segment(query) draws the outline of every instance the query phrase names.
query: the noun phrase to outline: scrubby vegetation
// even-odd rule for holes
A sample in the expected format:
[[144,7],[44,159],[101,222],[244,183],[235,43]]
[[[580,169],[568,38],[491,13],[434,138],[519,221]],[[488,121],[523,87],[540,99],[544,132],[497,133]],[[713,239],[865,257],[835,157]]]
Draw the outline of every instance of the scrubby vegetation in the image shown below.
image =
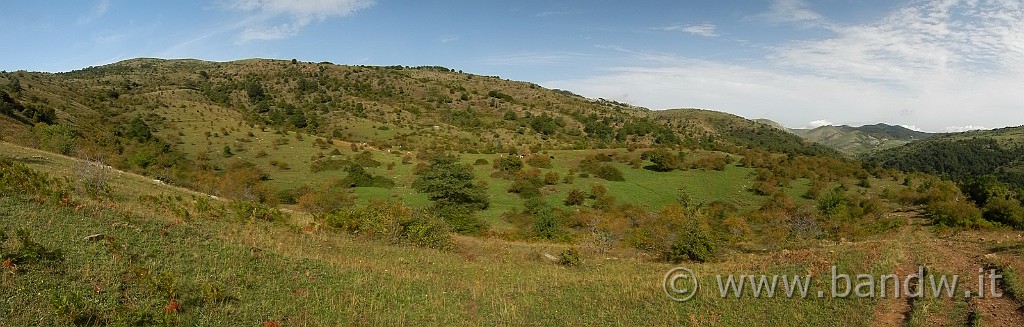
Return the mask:
[[[32,308],[51,321],[75,324],[176,324],[204,319],[229,324],[241,315],[248,322],[331,324],[324,322],[417,323],[448,300],[413,300],[396,285],[370,301],[348,293],[342,301],[358,309],[347,311],[329,305],[269,307],[301,293],[321,301],[353,286],[360,295],[390,283],[413,283],[416,292],[448,298],[438,287],[453,287],[459,294],[456,323],[482,309],[485,316],[537,317],[511,308],[536,306],[540,301],[478,305],[481,292],[499,298],[495,292],[466,288],[465,279],[479,277],[489,286],[529,283],[556,288],[511,291],[555,298],[559,304],[593,289],[567,291],[567,285],[591,285],[565,271],[576,271],[605,283],[624,289],[614,311],[626,318],[598,321],[616,325],[653,315],[656,323],[673,324],[691,308],[665,306],[660,300],[636,295],[636,266],[658,271],[677,263],[710,267],[744,255],[785,256],[788,250],[822,255],[824,246],[864,241],[887,242],[917,220],[896,213],[919,212],[937,231],[961,233],[1024,228],[1021,189],[1015,177],[1021,147],[1014,139],[956,139],[920,145],[920,151],[859,161],[770,126],[726,114],[702,110],[651,111],[612,101],[587,99],[569,92],[433,67],[372,67],[263,60],[224,63],[140,59],[60,74],[0,73],[0,120],[4,141],[47,151],[46,156],[5,142],[0,165],[0,207],[32,218],[0,222],[0,261],[20,270],[0,281],[7,288],[26,273],[35,292],[51,287],[65,291],[46,293],[53,310]],[[383,320],[356,312],[396,299],[413,308],[405,320]],[[901,257],[863,242],[846,258],[820,257],[863,266],[869,257]],[[75,270],[86,258],[114,268],[99,271],[102,292],[90,294],[87,269]],[[74,227],[98,231],[86,251],[62,245]],[[813,304],[813,312],[865,312],[868,302]],[[203,279],[216,266],[271,272],[264,278],[235,272]],[[527,260],[532,271],[498,276],[465,270],[510,269]],[[61,215],[72,217],[57,235],[35,232]],[[230,257],[197,269],[196,255]],[[253,290],[265,280],[277,288],[274,294]],[[70,269],[81,275],[72,280],[59,279],[58,272]],[[338,267],[364,267],[377,264],[369,275]],[[413,274],[394,270],[416,262]],[[769,269],[791,273],[794,268],[780,264]],[[33,168],[64,174],[56,179]],[[443,267],[434,267],[431,257],[442,258]],[[875,265],[869,268],[889,272],[892,267]],[[0,301],[29,301],[20,295]],[[767,307],[791,307],[784,300]],[[738,304],[711,301],[713,307]],[[649,304],[661,311],[637,310]],[[486,325],[492,319],[467,318]],[[374,257],[380,250],[392,257]]]

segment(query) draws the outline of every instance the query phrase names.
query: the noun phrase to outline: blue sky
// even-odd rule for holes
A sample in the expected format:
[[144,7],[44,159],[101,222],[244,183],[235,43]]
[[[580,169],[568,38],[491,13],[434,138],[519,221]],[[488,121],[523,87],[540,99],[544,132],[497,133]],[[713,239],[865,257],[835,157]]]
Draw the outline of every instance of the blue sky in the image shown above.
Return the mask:
[[65,71],[137,57],[188,58],[223,61],[256,57],[373,65],[439,65],[474,73],[528,81],[593,97],[612,99],[656,109],[695,107],[725,111],[750,118],[770,118],[791,127],[885,122],[933,132],[1024,125],[1024,20],[1024,3],[1018,0],[910,0],[636,1],[341,0],[85,1],[0,1],[0,35],[7,45],[0,52],[0,70]]

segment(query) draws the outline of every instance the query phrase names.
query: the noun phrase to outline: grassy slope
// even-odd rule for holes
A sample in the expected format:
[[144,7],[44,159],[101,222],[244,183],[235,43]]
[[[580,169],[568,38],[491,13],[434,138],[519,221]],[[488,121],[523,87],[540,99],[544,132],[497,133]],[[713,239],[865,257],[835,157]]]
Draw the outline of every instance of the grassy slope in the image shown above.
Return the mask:
[[[325,149],[314,145],[315,136],[299,133],[302,140],[297,139],[294,131],[285,136],[271,129],[251,127],[241,122],[240,114],[233,111],[185,101],[154,111],[165,119],[165,127],[156,133],[161,139],[181,139],[177,146],[193,156],[205,153],[216,165],[223,166],[235,158],[252,162],[270,175],[270,184],[279,189],[289,189],[306,185],[315,187],[333,178],[341,179],[346,175],[344,170],[311,173],[309,168],[313,158],[319,154],[328,154],[335,148],[341,153],[340,158],[352,158],[357,152],[351,151],[351,142],[336,140],[333,146]],[[595,178],[577,178],[570,184],[563,183],[547,187],[545,199],[550,203],[559,205],[572,188],[588,192],[595,183],[605,184],[620,202],[643,203],[654,209],[676,202],[679,188],[685,188],[694,203],[709,203],[716,200],[726,201],[743,209],[753,209],[764,199],[747,191],[753,181],[750,169],[730,165],[724,172],[696,170],[678,171],[666,173],[634,168],[617,162],[616,167],[623,171],[626,181],[622,182],[606,181]],[[383,151],[370,147],[364,147],[374,153],[374,159],[383,163],[381,167],[367,169],[371,174],[388,176],[396,182],[396,187],[391,189],[371,188],[357,188],[356,193],[362,203],[374,198],[395,198],[414,206],[427,205],[428,201],[424,195],[416,192],[410,186],[415,177],[411,171],[414,164],[401,164],[401,156],[414,154],[398,151]],[[493,206],[480,214],[494,228],[501,230],[511,227],[498,216],[511,209],[522,207],[522,200],[516,195],[505,192],[511,181],[490,177],[492,170],[490,165],[476,165],[475,169],[477,177],[488,181]],[[546,153],[554,158],[552,168],[543,171],[554,171],[563,176],[583,158],[596,153],[626,152],[621,150],[551,150]],[[476,154],[464,154],[461,160],[470,165],[477,159],[494,160],[498,155]],[[271,165],[272,161],[284,162],[290,168],[285,170]],[[225,145],[231,147],[234,155],[226,156],[221,152]],[[274,140],[287,141],[287,144],[275,145]],[[386,164],[394,162],[394,168],[387,171]],[[268,155],[262,158],[256,154],[264,150]],[[229,134],[224,136],[222,130],[227,130]]]
[[[167,208],[186,204],[203,195],[152,182],[143,176],[113,173],[114,201],[79,198],[83,206],[43,205],[20,196],[0,196],[0,225],[5,231],[24,230],[47,251],[60,251],[63,260],[21,263],[14,269],[0,267],[0,325],[67,325],[105,322],[183,325],[256,325],[270,321],[288,325],[693,325],[866,326],[875,323],[886,325],[961,325],[973,316],[988,324],[1016,324],[1021,317],[1012,298],[961,299],[921,299],[908,306],[905,298],[865,299],[829,299],[830,265],[837,265],[841,272],[905,275],[924,264],[932,274],[953,273],[968,277],[962,290],[975,289],[973,274],[984,263],[994,263],[1015,279],[1024,262],[1019,254],[1024,242],[1020,234],[997,231],[934,235],[930,227],[913,224],[889,235],[857,243],[827,243],[808,249],[763,253],[732,253],[708,264],[685,264],[700,276],[702,288],[696,300],[683,303],[668,301],[661,288],[663,273],[674,266],[638,259],[627,253],[597,254],[584,252],[582,266],[567,268],[539,258],[541,253],[558,253],[565,245],[458,237],[456,249],[447,252],[385,244],[331,231],[302,229],[306,219],[298,215],[279,223],[218,218],[181,219]],[[814,277],[809,299],[718,297],[715,274],[808,274]],[[34,168],[75,181],[77,160],[1,143],[4,156],[16,158]],[[171,292],[182,307],[178,313],[165,313]],[[94,233],[103,233],[107,239],[93,243],[82,239]],[[7,241],[3,249],[18,248],[18,241]],[[1019,289],[1019,284],[1009,284],[1002,291]],[[817,291],[825,291],[825,299],[816,298]],[[990,251],[994,256],[976,256]]]
[[[671,265],[632,259],[613,259],[586,253],[581,267],[567,268],[539,259],[539,253],[557,253],[564,245],[510,242],[459,237],[457,249],[447,252],[383,244],[329,231],[309,232],[295,226],[304,220],[298,216],[285,223],[235,221],[229,218],[181,220],[166,209],[179,195],[187,205],[197,195],[126,173],[114,176],[116,202],[91,202],[79,208],[37,204],[18,197],[0,198],[5,230],[29,229],[32,239],[48,249],[62,251],[64,259],[60,262],[21,265],[12,273],[5,271],[0,282],[4,312],[0,313],[0,323],[18,325],[37,323],[60,325],[76,318],[159,323],[165,319],[187,325],[195,323],[252,325],[271,320],[289,325],[386,324],[465,325],[495,324],[584,325],[689,324],[860,325],[873,306],[871,300],[721,299],[710,290],[714,274],[732,272],[806,273],[823,274],[822,261],[879,273],[891,269],[892,255],[884,242],[818,248],[788,253],[728,255],[719,263],[688,265],[701,276],[706,289],[695,302],[677,303],[665,299],[659,281]],[[69,159],[3,144],[4,153],[19,158],[41,155],[29,166],[74,178],[75,162]],[[165,314],[166,286],[170,284],[183,308],[178,314]],[[102,232],[110,241],[86,242],[83,236]],[[135,194],[160,195],[164,202],[136,199]]]

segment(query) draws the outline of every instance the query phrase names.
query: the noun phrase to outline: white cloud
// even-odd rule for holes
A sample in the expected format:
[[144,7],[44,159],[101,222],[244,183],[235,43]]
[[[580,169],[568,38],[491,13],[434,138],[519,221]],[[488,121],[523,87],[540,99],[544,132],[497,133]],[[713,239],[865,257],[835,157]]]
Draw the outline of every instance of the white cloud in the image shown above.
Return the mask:
[[811,128],[815,128],[825,126],[835,126],[836,124],[830,121],[826,120],[816,120],[809,122],[808,125]]
[[795,23],[815,25],[826,21],[823,16],[809,8],[809,6],[804,0],[775,0],[770,4],[768,12],[745,18],[748,20],[757,20],[775,24],[788,23]]
[[[290,37],[295,35],[304,27],[314,21],[318,21],[334,17],[345,17],[351,15],[359,10],[367,8],[374,4],[374,0],[229,0],[222,3],[222,8],[242,11],[256,14],[261,22],[246,27],[239,37],[241,42],[253,40],[272,40]],[[269,27],[262,24],[264,21],[284,16],[290,20],[288,23],[278,24],[273,24]]]
[[663,27],[654,28],[658,30],[669,31],[679,31],[688,33],[694,35],[708,37],[715,37],[719,36],[716,32],[717,27],[712,24],[704,24],[688,25],[676,24]]
[[970,131],[975,130],[979,130],[988,129],[988,128],[981,126],[967,125],[965,126],[950,126],[943,129],[944,132],[953,133]]
[[108,0],[99,0],[92,8],[89,12],[79,18],[78,21],[79,24],[87,24],[103,16],[109,9],[110,4]]
[[734,62],[698,60],[670,54],[623,50],[625,57],[620,66],[607,68],[592,77],[543,83],[547,86],[571,90],[587,96],[610,98],[652,108],[699,107],[726,111],[749,117],[767,117],[789,126],[801,126],[811,118],[824,117],[843,124],[870,122],[905,122],[926,130],[943,130],[948,126],[1004,126],[1024,122],[1024,107],[1018,90],[1024,81],[1024,4],[1016,1],[982,0],[964,1],[922,0],[895,10],[877,21],[854,25],[838,25],[800,10],[799,2],[779,1],[772,8],[790,8],[790,21],[816,20],[833,34],[824,38],[789,41],[772,46],[769,56]]
[[905,125],[902,124],[898,125],[898,126],[909,129],[915,131],[921,132],[925,132],[925,130],[921,129],[916,126],[912,125]]

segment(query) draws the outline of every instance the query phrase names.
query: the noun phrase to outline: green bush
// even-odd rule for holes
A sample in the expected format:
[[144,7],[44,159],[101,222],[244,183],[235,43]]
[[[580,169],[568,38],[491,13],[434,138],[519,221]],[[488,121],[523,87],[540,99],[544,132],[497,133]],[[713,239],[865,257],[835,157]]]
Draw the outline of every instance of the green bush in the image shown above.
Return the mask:
[[438,216],[425,211],[413,210],[397,202],[386,202],[378,200],[354,210],[337,212],[326,216],[325,223],[329,226],[342,229],[355,234],[376,239],[380,239],[393,243],[407,243],[424,247],[440,249],[449,249],[453,243],[446,223]]
[[362,166],[355,164],[351,164],[346,171],[349,174],[339,182],[346,187],[369,187],[390,188],[394,187],[394,182],[390,179],[384,176],[375,176],[368,173],[365,170]]
[[558,261],[559,264],[565,266],[574,267],[579,265],[581,261],[580,257],[580,253],[574,248],[570,248],[563,251],[559,254]]
[[252,201],[236,201],[231,202],[229,208],[236,218],[240,220],[261,220],[275,222],[280,222],[285,220],[285,214],[278,209],[271,207]]
[[[314,173],[324,171],[332,171],[339,170],[355,163],[348,160],[340,159],[336,160],[332,159],[321,159],[319,160],[314,160],[310,165],[310,171]],[[287,168],[281,168],[282,167],[287,167],[286,163],[280,162],[277,165],[277,166],[283,170]],[[272,160],[271,165],[275,164]]]
[[552,166],[551,160],[549,156],[542,154],[534,154],[527,157],[526,162],[529,166],[540,168],[551,168]]
[[566,199],[562,202],[567,206],[575,206],[582,205],[586,199],[586,195],[578,189],[573,189],[568,193]]
[[604,179],[610,181],[625,181],[625,179],[622,172],[611,164],[599,164],[590,172],[599,178]]
[[991,225],[982,219],[982,214],[981,210],[965,199],[957,199],[955,200],[946,200],[932,201],[926,206],[925,213],[935,224],[950,227],[979,228]]
[[432,211],[439,217],[443,219],[451,229],[451,230],[461,234],[472,235],[476,235],[486,230],[487,226],[484,222],[477,218],[474,214],[477,208],[469,207],[464,205],[442,204],[438,203],[432,207]]
[[650,160],[653,165],[647,167],[648,169],[656,171],[666,172],[683,168],[685,156],[684,152],[680,152],[673,154],[663,148],[652,150],[645,152],[641,155],[641,160]]
[[543,239],[561,241],[567,240],[569,235],[565,228],[562,218],[556,214],[549,204],[541,198],[529,198],[525,203],[525,212],[529,213],[533,218],[533,232],[534,236]]
[[987,221],[995,222],[1018,229],[1024,229],[1024,207],[1015,199],[1010,199],[1002,197],[989,199],[983,209],[983,216]]
[[493,160],[493,168],[498,171],[502,173],[509,174],[514,173],[520,171],[523,167],[523,162],[518,156],[512,155],[506,155]]
[[701,227],[695,222],[691,222],[683,225],[680,234],[663,255],[666,261],[677,263],[683,261],[687,261],[706,262],[714,258],[717,248],[716,240],[711,236],[709,231]]
[[524,199],[535,198],[541,196],[541,190],[536,184],[528,179],[516,179],[510,184],[508,189],[508,193],[513,193],[517,194]]
[[31,196],[29,195],[39,196],[40,201],[46,199],[54,202],[61,201],[66,201],[70,195],[70,189],[67,183],[61,180],[52,179],[45,173],[36,171],[20,163],[16,163],[7,159],[0,159],[0,196]]
[[444,207],[453,206],[483,210],[489,207],[490,201],[484,185],[475,182],[475,176],[471,167],[460,163],[457,157],[446,155],[438,155],[430,158],[430,163],[417,172],[418,177],[412,184],[413,188],[422,193],[426,193],[436,206]]

